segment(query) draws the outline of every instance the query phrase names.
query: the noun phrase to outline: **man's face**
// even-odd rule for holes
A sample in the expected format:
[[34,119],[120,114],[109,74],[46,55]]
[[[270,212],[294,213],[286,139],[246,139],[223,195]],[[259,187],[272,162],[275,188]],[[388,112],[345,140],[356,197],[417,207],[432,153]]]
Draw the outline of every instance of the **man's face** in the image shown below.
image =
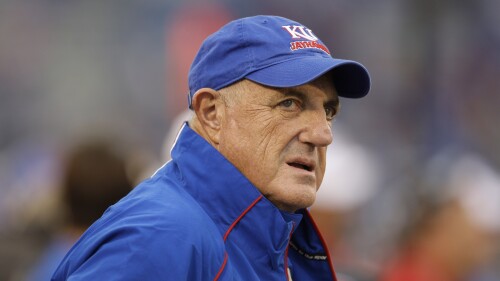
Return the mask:
[[297,87],[280,89],[267,87],[248,81],[244,81],[244,90],[239,92],[237,98],[225,108],[225,116],[222,121],[218,149],[234,165],[272,202],[280,209],[291,212],[312,205],[315,199],[316,192],[322,181],[326,164],[325,160],[326,148],[332,141],[331,122],[338,110],[339,103],[337,94],[329,76],[326,75],[310,83]]

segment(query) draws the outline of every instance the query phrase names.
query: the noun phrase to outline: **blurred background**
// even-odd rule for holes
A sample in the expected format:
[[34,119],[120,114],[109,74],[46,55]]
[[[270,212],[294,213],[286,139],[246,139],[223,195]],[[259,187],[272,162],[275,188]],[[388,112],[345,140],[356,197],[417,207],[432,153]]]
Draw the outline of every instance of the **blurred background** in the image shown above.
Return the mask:
[[[291,18],[304,24],[326,43],[334,57],[354,59],[364,64],[371,71],[372,92],[362,100],[342,100],[341,114],[334,124],[334,143],[330,150],[328,172],[312,210],[332,252],[339,280],[415,280],[430,281],[465,280],[478,281],[500,280],[500,107],[500,2],[492,0],[329,0],[289,1],[267,0],[242,1],[232,0],[164,1],[0,0],[0,280],[47,280],[37,274],[50,267],[46,260],[57,260],[65,250],[85,228],[85,224],[74,225],[75,212],[86,212],[112,204],[120,195],[98,204],[76,190],[76,197],[95,207],[72,208],[67,190],[82,185],[110,191],[117,185],[128,190],[139,181],[147,177],[167,159],[172,135],[177,131],[187,105],[187,74],[190,63],[204,37],[232,19],[259,14],[273,14]],[[100,171],[116,180],[104,180]],[[96,198],[107,197],[101,193],[93,192]]]

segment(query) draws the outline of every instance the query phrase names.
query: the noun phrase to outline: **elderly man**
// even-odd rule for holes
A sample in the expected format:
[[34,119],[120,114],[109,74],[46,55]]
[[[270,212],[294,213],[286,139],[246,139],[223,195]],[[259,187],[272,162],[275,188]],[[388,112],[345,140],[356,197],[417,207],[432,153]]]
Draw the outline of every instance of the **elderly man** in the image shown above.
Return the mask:
[[332,142],[331,122],[338,112],[339,97],[360,98],[368,93],[370,82],[366,69],[360,63],[332,58],[327,48],[310,29],[296,22],[276,16],[255,16],[230,22],[204,41],[192,65],[189,75],[189,105],[195,116],[181,128],[171,153],[172,159],[122,200],[110,208],[82,237],[65,258],[54,275],[54,280],[336,280],[328,252],[306,208],[312,205],[324,175],[326,147]]

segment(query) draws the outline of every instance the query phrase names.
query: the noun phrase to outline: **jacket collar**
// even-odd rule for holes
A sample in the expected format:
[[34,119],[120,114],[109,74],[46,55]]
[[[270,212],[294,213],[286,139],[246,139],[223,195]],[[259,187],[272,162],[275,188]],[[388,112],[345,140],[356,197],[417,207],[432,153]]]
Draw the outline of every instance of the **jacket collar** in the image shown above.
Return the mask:
[[261,218],[263,224],[267,220],[272,220],[275,224],[277,217],[282,219],[282,228],[291,230],[291,225],[298,225],[302,218],[302,214],[284,214],[261,194],[259,190],[233,165],[211,145],[194,131],[185,123],[181,129],[171,152],[172,160],[180,172],[181,181],[185,183],[185,188],[203,208],[216,224],[222,236],[226,233],[233,222],[260,197],[259,203],[260,207],[264,206],[269,213]]

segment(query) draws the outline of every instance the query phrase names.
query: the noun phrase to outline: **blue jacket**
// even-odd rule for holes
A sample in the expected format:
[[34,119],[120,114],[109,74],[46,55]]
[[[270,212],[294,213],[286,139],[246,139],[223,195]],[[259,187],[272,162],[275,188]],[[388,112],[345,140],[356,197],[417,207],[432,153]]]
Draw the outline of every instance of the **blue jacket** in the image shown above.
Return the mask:
[[307,210],[302,210],[294,214],[282,212],[269,201],[229,162],[214,148],[185,124],[172,151],[172,160],[161,168],[149,179],[139,185],[120,201],[108,209],[83,235],[66,256],[54,274],[52,280],[239,280],[336,280],[328,252]]

